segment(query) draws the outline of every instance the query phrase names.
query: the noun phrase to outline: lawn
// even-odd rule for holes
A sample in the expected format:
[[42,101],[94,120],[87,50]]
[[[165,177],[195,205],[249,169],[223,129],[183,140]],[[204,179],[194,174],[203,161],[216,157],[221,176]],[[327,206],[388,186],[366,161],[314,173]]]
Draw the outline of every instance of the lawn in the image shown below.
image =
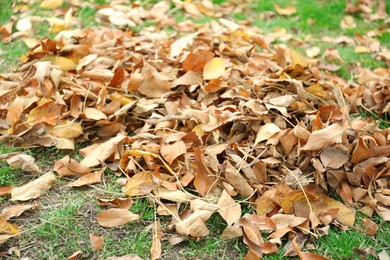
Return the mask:
[[[383,1],[319,1],[196,1],[137,1],[42,1],[15,1],[0,0],[0,120],[0,210],[19,205],[33,205],[30,209],[7,220],[0,215],[0,256],[5,258],[65,259],[106,259],[128,255],[130,259],[158,257],[162,259],[258,259],[260,254],[265,259],[309,259],[293,250],[293,237],[304,253],[309,252],[333,259],[387,259],[390,254],[389,197],[389,123],[388,119],[390,46],[390,4]],[[121,198],[132,205],[130,210],[138,219],[110,227],[101,224],[96,217],[112,207],[98,200]],[[21,187],[54,169],[56,182],[38,198],[14,199],[10,191],[2,193],[1,187]],[[84,184],[71,186],[79,175],[63,175],[58,163],[69,157],[78,163],[61,165],[70,172],[88,168],[88,180],[79,180]],[[264,219],[277,223],[276,215],[307,219],[299,224],[270,228]],[[35,162],[22,161],[30,167],[9,164],[13,153],[30,155]],[[137,92],[131,87],[138,74],[154,83],[153,87],[140,85]],[[203,214],[181,233],[176,222],[190,219],[203,209]],[[34,63],[50,63],[64,80],[56,82],[54,75]],[[235,227],[240,229],[241,234],[224,241],[224,230]],[[161,190],[174,189],[183,192],[174,199],[161,196]],[[101,148],[95,159],[90,157],[93,143],[106,143],[108,148]],[[77,28],[98,32],[89,38],[82,33],[63,33]],[[346,217],[337,211],[351,212],[356,219],[352,225],[345,225]],[[104,245],[96,249],[91,241],[90,235],[104,238]],[[265,196],[269,196],[271,210],[262,215]],[[128,134],[113,145],[111,141],[123,129]],[[344,136],[328,136],[336,124]],[[90,42],[89,61],[80,54]],[[182,80],[169,91],[159,86]],[[195,35],[188,43],[174,44],[188,35]],[[194,75],[184,80],[184,74],[196,70],[202,83]],[[232,207],[227,215],[209,209],[218,205],[220,211]],[[326,137],[310,144],[320,130]],[[9,106],[21,98],[24,102],[21,108]],[[204,53],[186,64],[188,55]],[[305,98],[295,88],[296,81],[301,84]],[[239,216],[231,224],[229,222],[238,206]],[[20,228],[19,232],[6,231],[13,224]],[[286,149],[289,137],[299,140]],[[180,198],[192,195],[191,206]],[[331,151],[339,154],[330,156],[326,166],[324,157]],[[206,204],[197,209],[193,197]],[[47,132],[31,131],[43,125]],[[360,173],[359,186],[352,175]],[[66,133],[56,130],[73,125]],[[136,179],[146,172],[149,180]],[[54,135],[57,145],[47,145]],[[206,110],[211,120],[203,122]],[[122,217],[114,216],[112,222],[122,221]],[[287,193],[299,196],[288,200]],[[220,194],[229,194],[225,202]],[[302,141],[297,136],[311,136]],[[33,172],[31,164],[40,169]],[[86,74],[88,67],[94,74]],[[99,180],[91,180],[98,173]]]

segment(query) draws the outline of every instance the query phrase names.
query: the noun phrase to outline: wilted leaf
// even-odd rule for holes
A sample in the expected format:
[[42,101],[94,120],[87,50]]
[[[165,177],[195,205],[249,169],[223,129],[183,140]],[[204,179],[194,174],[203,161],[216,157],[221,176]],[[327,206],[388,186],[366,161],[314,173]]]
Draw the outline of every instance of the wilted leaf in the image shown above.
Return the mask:
[[230,196],[225,190],[223,190],[222,195],[218,201],[218,206],[220,207],[218,211],[224,220],[227,222],[228,226],[230,226],[235,222],[241,217],[241,205],[234,201]]
[[83,132],[82,127],[80,123],[67,120],[58,120],[57,125],[50,129],[49,130],[50,134],[57,137],[64,138],[76,138],[83,134]]
[[151,192],[158,185],[154,182],[153,177],[153,176],[150,172],[144,171],[136,174],[127,181],[127,183],[122,189],[124,193],[125,194],[129,196],[140,196],[145,195]]
[[213,212],[206,210],[197,210],[185,219],[175,224],[175,228],[177,233],[184,235],[193,237],[197,238],[206,236],[209,234],[209,230],[205,224],[205,223],[211,216]]
[[67,257],[66,260],[77,260],[81,259],[83,253],[81,253],[83,252],[79,250],[79,251],[74,252],[71,256]]
[[342,137],[344,133],[344,131],[342,127],[337,124],[333,124],[323,129],[311,133],[307,142],[302,148],[302,150],[320,150],[329,145],[342,142]]
[[99,183],[101,182],[101,177],[104,171],[104,169],[100,170],[89,173],[86,174],[77,179],[77,180],[70,183],[66,186],[73,187],[77,187]]
[[321,256],[310,252],[302,252],[297,243],[295,238],[294,237],[292,244],[293,242],[293,247],[296,252],[301,260],[329,260],[328,258],[324,257]]
[[164,76],[155,69],[154,67],[147,63],[145,63],[141,73],[143,79],[140,85],[137,90],[142,94],[150,98],[159,98],[163,96],[165,94],[170,91],[171,87],[171,84],[166,77],[165,79]]
[[328,167],[333,169],[337,169],[341,167],[343,165],[349,160],[349,156],[347,151],[341,149],[336,146],[328,146],[322,151],[320,156],[321,160],[322,163],[324,167]]
[[187,203],[191,201],[191,200],[195,198],[189,194],[179,190],[170,190],[163,188],[159,187],[159,188],[154,190],[154,193],[158,198],[176,202],[183,203]]
[[126,209],[117,209],[116,208],[112,209],[104,210],[98,213],[96,217],[97,221],[101,226],[106,227],[117,227],[139,219],[141,217],[140,216],[131,212]]
[[226,68],[225,67],[225,63],[223,59],[221,58],[213,58],[204,65],[203,72],[203,78],[206,80],[214,79],[223,76],[224,73]]
[[117,149],[117,145],[127,136],[121,134],[117,136],[113,138],[112,138],[104,143],[99,144],[97,148],[95,149],[79,163],[87,167],[92,167],[100,164],[100,161],[104,161],[110,157]]
[[80,164],[80,163],[73,159],[68,155],[55,162],[55,164],[53,170],[57,172],[61,177],[66,177],[70,176],[77,177],[90,173],[92,171],[90,168]]
[[38,204],[30,205],[26,204],[28,205],[15,205],[9,206],[3,209],[1,213],[2,216],[7,220],[13,217],[17,217],[21,215],[24,211],[31,209],[34,209],[40,206]]
[[100,206],[106,206],[125,209],[130,209],[134,202],[132,198],[116,198],[110,199],[98,198],[98,202]]
[[22,169],[23,171],[32,172],[42,173],[42,171],[35,163],[35,159],[31,156],[26,154],[20,153],[21,154],[16,154],[9,157],[6,160],[8,164],[18,169]]
[[274,135],[275,133],[280,132],[281,129],[276,125],[273,123],[266,123],[265,125],[261,126],[256,136],[255,144],[253,145],[256,145],[261,142],[268,139]]
[[194,159],[197,165],[197,172],[194,181],[194,185],[198,192],[203,196],[212,191],[216,183],[215,182],[215,178],[211,172],[211,171],[206,165],[204,161],[204,159],[202,151],[199,148],[195,148],[197,149],[194,149]]
[[157,259],[161,257],[162,250],[161,247],[161,240],[162,236],[161,225],[159,221],[155,221],[153,225],[153,232],[152,245],[150,250],[151,254],[151,259]]
[[202,51],[204,52],[196,53],[189,53],[183,63],[183,71],[195,71],[193,72],[203,71],[204,65],[214,57],[214,53],[209,51]]
[[92,120],[100,120],[107,119],[107,117],[104,113],[99,110],[95,108],[91,108],[89,107],[85,109],[84,112],[85,117]]
[[19,233],[20,231],[19,227],[15,225],[8,222],[4,217],[0,215],[0,234],[4,234],[11,235]]
[[362,222],[365,229],[365,232],[371,236],[374,236],[376,232],[377,232],[379,228],[377,224],[371,220],[363,217]]
[[37,198],[41,196],[48,191],[51,187],[56,181],[56,177],[55,176],[52,172],[48,172],[37,179],[23,186],[19,187],[15,187],[12,191],[11,196],[11,200],[14,201],[24,201]]
[[199,33],[198,32],[196,33],[190,34],[177,40],[171,44],[170,58],[174,58],[181,54],[183,51],[185,49],[191,45],[192,44]]
[[185,143],[182,141],[180,140],[171,144],[162,144],[160,148],[160,152],[163,158],[167,161],[170,166],[174,160],[181,155],[187,152],[187,148]]
[[90,234],[89,235],[90,241],[92,248],[92,249],[94,252],[97,251],[102,250],[104,245],[104,237],[94,236],[96,235]]

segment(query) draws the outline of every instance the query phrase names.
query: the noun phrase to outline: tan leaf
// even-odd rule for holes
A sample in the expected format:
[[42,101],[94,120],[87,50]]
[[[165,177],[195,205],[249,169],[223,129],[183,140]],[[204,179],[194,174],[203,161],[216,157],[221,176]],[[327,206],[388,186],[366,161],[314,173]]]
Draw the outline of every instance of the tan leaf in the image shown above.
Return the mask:
[[21,32],[31,30],[32,28],[31,17],[27,17],[19,19],[16,25],[16,29]]
[[197,31],[196,33],[190,34],[177,40],[171,44],[170,48],[171,48],[169,57],[172,58],[174,58],[178,56],[188,47],[192,44],[199,33]]
[[143,78],[143,79],[139,87],[138,86],[138,91],[142,94],[150,98],[159,98],[163,96],[165,94],[170,91],[171,87],[171,84],[166,77],[164,77],[161,72],[160,74],[154,67],[147,63],[145,63],[141,73]]
[[219,213],[226,222],[227,222],[228,226],[230,226],[239,219],[240,219],[241,215],[241,205],[233,200],[227,192],[226,190],[223,190],[222,195],[218,201],[218,206],[220,207],[218,210]]
[[182,235],[188,236],[195,237],[197,238],[206,236],[209,234],[209,230],[205,224],[205,223],[211,216],[213,212],[211,212],[207,210],[199,210],[194,212],[185,219],[184,220],[177,223],[175,225],[176,232]]
[[347,29],[356,28],[356,24],[353,17],[349,15],[345,16],[344,16],[340,23],[341,30],[342,29]]
[[379,228],[377,224],[369,219],[365,218],[363,218],[362,221],[362,223],[365,229],[365,232],[371,236],[374,236],[376,232],[377,232]]
[[141,217],[140,216],[131,212],[126,209],[117,209],[116,208],[112,209],[104,210],[98,213],[96,217],[97,221],[101,226],[106,227],[117,227],[139,219]]
[[294,237],[292,244],[293,242],[293,247],[300,259],[301,260],[329,260],[328,258],[324,257],[321,256],[310,252],[302,252],[299,247],[297,243],[295,238]]
[[65,259],[67,260],[80,260],[82,256],[82,251],[81,252],[80,250],[75,252],[70,256]]
[[125,194],[131,196],[140,196],[145,195],[151,192],[157,185],[155,182],[151,173],[146,171],[144,171],[134,175],[134,176],[129,179],[128,179],[127,183],[122,189],[124,193]]
[[99,110],[95,108],[94,108],[89,107],[85,109],[84,112],[85,117],[92,120],[100,120],[107,119],[107,117],[104,113]]
[[261,126],[257,134],[256,135],[255,145],[256,145],[261,142],[268,139],[274,135],[276,133],[280,132],[281,130],[278,126],[273,123],[266,123],[265,125]]
[[11,235],[19,233],[20,231],[19,227],[15,225],[8,222],[4,217],[0,215],[0,234],[4,234]]
[[159,221],[155,221],[153,225],[153,232],[152,245],[150,250],[151,254],[151,258],[152,260],[160,258],[161,256],[162,251],[161,246],[161,240],[162,236],[161,225]]
[[344,132],[343,128],[339,125],[337,124],[333,124],[323,129],[316,131],[312,132],[307,142],[302,148],[302,150],[320,150],[329,145],[342,142],[342,137],[344,133]]
[[9,206],[3,209],[1,213],[2,216],[7,220],[13,217],[17,217],[21,215],[26,210],[38,208],[39,206],[38,204],[30,205],[26,204],[28,205],[15,205]]
[[321,160],[322,163],[324,167],[328,167],[333,169],[337,169],[344,165],[349,159],[349,156],[347,151],[341,149],[336,146],[328,146],[322,151],[320,156]]
[[282,15],[289,16],[295,13],[296,13],[296,7],[292,6],[288,6],[284,8],[281,8],[279,5],[275,4],[274,5],[275,9],[278,14]]
[[253,194],[253,189],[246,180],[241,173],[228,162],[226,165],[225,176],[225,177],[229,184],[231,184],[234,188],[236,190],[239,192],[240,196],[247,197],[251,196],[252,192]]
[[75,181],[71,182],[72,183],[67,184],[67,186],[72,187],[77,187],[99,183],[101,182],[101,177],[104,171],[104,169],[101,170],[88,173],[82,176]]
[[23,171],[32,172],[42,173],[42,170],[35,164],[35,160],[32,156],[25,154],[21,153],[10,156],[6,160],[9,165],[14,167],[18,169],[22,169]]
[[212,173],[211,171],[206,165],[204,161],[204,156],[202,152],[199,148],[195,148],[194,151],[194,159],[196,163],[197,167],[197,170],[196,175],[194,181],[194,185],[198,192],[203,196],[210,192],[215,186],[215,178]]
[[187,203],[191,201],[191,200],[195,198],[189,194],[179,190],[169,190],[161,187],[153,191],[155,195],[155,196],[161,199],[182,203]]
[[103,143],[99,144],[97,148],[95,149],[83,159],[80,163],[85,166],[87,167],[91,167],[96,166],[100,164],[100,161],[104,161],[110,157],[118,148],[117,147],[119,143],[123,141],[124,140],[126,136],[122,134],[119,134],[119,135]]
[[204,80],[208,80],[218,78],[222,76],[225,72],[226,68],[225,67],[225,63],[223,59],[221,58],[213,58],[204,65],[203,72],[203,76]]
[[133,204],[133,199],[129,198],[116,198],[110,199],[98,198],[98,202],[100,206],[106,206],[125,209],[130,209]]
[[171,144],[162,144],[160,148],[160,152],[163,158],[167,161],[170,166],[174,160],[181,155],[187,152],[187,148],[185,143],[182,141],[180,140]]
[[242,227],[237,225],[232,225],[234,226],[227,226],[223,231],[221,237],[222,240],[228,240],[233,239],[239,237],[241,237],[243,234]]
[[91,173],[92,170],[88,167],[81,165],[80,163],[73,159],[68,155],[57,161],[55,161],[55,164],[53,170],[57,172],[61,177],[69,177],[67,176],[78,177],[84,175],[88,173]]
[[104,237],[101,237],[93,235],[94,234],[89,234],[90,241],[92,248],[93,251],[95,252],[103,249],[104,243]]
[[118,257],[115,256],[106,258],[106,260],[142,260],[144,259],[135,254],[129,254],[127,255],[126,255]]
[[56,177],[55,176],[52,172],[48,172],[37,179],[23,186],[19,187],[15,187],[12,191],[11,196],[11,200],[14,201],[24,201],[37,198],[41,196],[48,191],[51,187],[56,181]]

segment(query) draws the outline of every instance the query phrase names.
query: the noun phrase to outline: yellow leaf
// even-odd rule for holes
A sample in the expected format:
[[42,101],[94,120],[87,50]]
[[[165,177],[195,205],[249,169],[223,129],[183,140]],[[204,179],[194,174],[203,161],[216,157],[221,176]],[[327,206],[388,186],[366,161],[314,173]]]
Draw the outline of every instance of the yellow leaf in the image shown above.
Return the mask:
[[63,0],[43,0],[40,5],[40,8],[49,9],[54,9],[59,7],[63,4]]
[[19,233],[20,231],[19,227],[18,227],[15,225],[8,222],[4,217],[0,215],[0,234],[10,234],[10,235]]
[[203,71],[203,78],[206,80],[214,79],[220,77],[224,74],[226,67],[225,69],[225,64],[223,59],[221,58],[214,58],[205,64]]
[[75,62],[70,59],[64,57],[56,56],[47,56],[42,58],[41,57],[40,61],[50,61],[52,66],[58,66],[62,72],[63,71],[74,70],[76,67],[77,66]]
[[81,124],[77,122],[73,122],[68,120],[60,120],[57,125],[49,130],[50,134],[51,134],[57,137],[64,138],[75,138],[83,134],[83,132]]
[[145,172],[138,173],[128,180],[127,184],[123,188],[124,193],[127,195],[132,196],[136,196],[145,195],[152,191],[156,186],[156,183],[154,182],[152,174],[148,172],[144,171]]

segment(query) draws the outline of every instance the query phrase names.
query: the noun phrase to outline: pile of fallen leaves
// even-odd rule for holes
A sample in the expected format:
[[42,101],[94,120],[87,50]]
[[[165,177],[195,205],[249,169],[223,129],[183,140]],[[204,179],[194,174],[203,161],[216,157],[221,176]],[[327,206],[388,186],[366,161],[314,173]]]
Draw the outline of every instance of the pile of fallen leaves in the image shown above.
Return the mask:
[[[221,239],[242,238],[249,249],[247,257],[253,259],[276,252],[284,246],[286,256],[297,255],[303,258],[318,256],[300,249],[313,238],[327,234],[331,224],[345,230],[354,225],[356,208],[369,217],[375,213],[390,221],[390,129],[380,130],[374,120],[361,118],[351,119],[350,114],[360,107],[382,114],[389,111],[389,68],[379,68],[373,71],[357,67],[358,82],[348,82],[333,74],[331,61],[338,55],[331,51],[325,59],[308,58],[283,44],[274,45],[275,41],[293,37],[283,32],[265,34],[258,28],[241,25],[223,17],[225,10],[208,2],[180,2],[188,14],[195,11],[219,18],[204,25],[194,24],[188,21],[177,24],[170,16],[170,3],[162,0],[150,11],[138,6],[113,5],[97,11],[100,18],[122,27],[140,23],[147,18],[160,25],[146,28],[139,33],[116,29],[61,30],[54,40],[43,39],[26,54],[18,73],[0,74],[0,124],[1,140],[24,147],[55,146],[59,149],[74,150],[77,144],[87,143],[91,144],[79,151],[84,158],[80,162],[68,156],[56,161],[52,171],[44,174],[34,163],[34,159],[23,153],[3,155],[9,164],[42,175],[22,187],[0,187],[0,195],[11,194],[12,201],[28,201],[41,196],[61,177],[74,177],[68,186],[77,187],[99,183],[107,167],[123,177],[117,183],[123,186],[123,198],[99,199],[100,205],[111,207],[98,213],[96,220],[102,227],[115,227],[140,219],[139,215],[131,213],[132,198],[148,196],[156,203],[158,215],[172,216],[172,221],[163,227],[156,219],[151,252],[153,258],[159,258],[161,251],[161,239],[172,232],[196,239],[209,235],[206,221],[214,214],[220,214],[227,224]],[[20,228],[7,220],[36,205],[20,204],[3,210],[0,220],[0,242],[4,241],[20,232]],[[370,235],[374,235],[378,226],[366,217],[362,222]],[[255,208],[257,213],[242,214],[242,204]],[[328,196],[331,191],[341,197],[343,203]],[[382,46],[380,50],[389,65],[389,54]],[[169,25],[179,33],[169,33],[163,29]],[[172,243],[182,241],[177,236],[173,236]]]

